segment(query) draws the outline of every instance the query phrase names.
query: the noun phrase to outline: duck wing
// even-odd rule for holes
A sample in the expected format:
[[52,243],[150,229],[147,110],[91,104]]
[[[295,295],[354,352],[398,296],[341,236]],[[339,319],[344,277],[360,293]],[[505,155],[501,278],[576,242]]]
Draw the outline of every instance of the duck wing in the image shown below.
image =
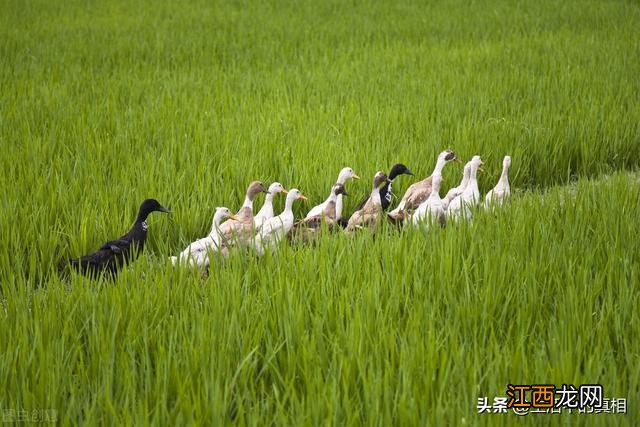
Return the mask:
[[116,243],[109,245],[109,242],[95,252],[70,261],[70,265],[79,272],[95,278],[102,272],[109,272],[114,278],[117,273],[118,269],[123,265],[128,258],[130,251],[130,247]]
[[353,221],[350,219],[349,223],[346,229],[347,232],[352,232],[358,229],[369,228],[375,231],[375,229],[379,215],[379,213],[370,213],[359,211],[357,217],[352,217]]
[[326,201],[322,203],[315,206],[309,211],[305,217],[305,218],[309,218],[322,214],[323,210],[326,205]]
[[403,200],[405,200],[404,208],[408,210],[414,210],[428,198],[431,192],[432,186],[432,177],[429,177],[421,181],[410,186],[404,196]]
[[131,248],[132,241],[122,238],[107,242],[101,246],[100,250],[111,250],[115,254],[119,254],[127,251]]

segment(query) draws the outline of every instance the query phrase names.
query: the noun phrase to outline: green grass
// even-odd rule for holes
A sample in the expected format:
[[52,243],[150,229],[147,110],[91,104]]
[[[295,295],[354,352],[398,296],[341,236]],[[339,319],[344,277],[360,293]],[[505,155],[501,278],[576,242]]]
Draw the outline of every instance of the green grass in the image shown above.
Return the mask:
[[[184,424],[188,423],[466,425],[524,424],[637,425],[640,396],[639,236],[640,92],[640,8],[637,2],[546,1],[332,2],[224,2],[55,2],[6,0],[0,3],[0,243],[0,410],[56,408],[61,423]],[[473,222],[427,232],[384,228],[378,235],[326,236],[316,248],[281,247],[277,255],[257,260],[242,253],[216,262],[208,280],[187,269],[171,269],[164,259],[207,232],[215,206],[239,207],[247,184],[254,179],[300,188],[315,203],[325,198],[340,168],[349,164],[364,180],[348,183],[347,213],[367,191],[374,172],[402,161],[421,177],[430,174],[438,152],[449,146],[465,159],[480,153],[487,164],[479,182],[483,194],[496,183],[503,154],[512,155],[513,204],[493,214],[479,213]],[[477,397],[503,395],[508,383],[603,384],[606,397],[627,397],[629,415],[477,415]],[[113,283],[72,275],[66,282],[56,273],[59,261],[88,252],[128,229],[141,200],[153,196],[176,212],[172,217],[152,215],[146,254]],[[456,185],[462,171],[458,164],[445,168],[445,187]],[[403,176],[395,187],[400,194],[411,182]],[[310,205],[296,204],[298,218]]]

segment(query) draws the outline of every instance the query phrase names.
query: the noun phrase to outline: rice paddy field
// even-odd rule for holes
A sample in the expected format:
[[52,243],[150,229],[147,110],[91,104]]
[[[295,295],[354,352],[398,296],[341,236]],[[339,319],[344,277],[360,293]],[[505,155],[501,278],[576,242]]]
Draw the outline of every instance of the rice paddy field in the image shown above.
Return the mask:
[[[70,1],[2,0],[0,9],[0,420],[11,423],[31,421],[97,425],[638,425],[640,421],[640,173],[640,4],[636,1],[171,1]],[[512,202],[492,212],[476,212],[473,221],[427,230],[397,229],[386,223],[377,233],[325,234],[314,247],[282,247],[261,259],[240,250],[213,261],[208,279],[187,267],[173,268],[166,259],[208,232],[216,205],[239,209],[249,181],[278,182],[301,189],[310,201],[293,206],[297,219],[326,197],[341,167],[350,166],[364,179],[348,182],[347,214],[370,190],[373,174],[401,161],[417,174],[396,179],[393,190],[399,197],[413,180],[430,175],[439,152],[450,147],[465,161],[479,153],[486,164],[478,179],[482,195],[496,184],[504,154],[511,155]],[[626,414],[480,414],[477,399],[506,395],[507,384],[602,384],[605,398],[627,398]],[[58,266],[123,234],[131,225],[141,201],[152,196],[173,210],[173,215],[151,214],[146,252],[114,281],[59,273]],[[444,168],[444,191],[458,184],[463,166],[453,163]],[[281,211],[285,197],[278,197],[275,211]]]

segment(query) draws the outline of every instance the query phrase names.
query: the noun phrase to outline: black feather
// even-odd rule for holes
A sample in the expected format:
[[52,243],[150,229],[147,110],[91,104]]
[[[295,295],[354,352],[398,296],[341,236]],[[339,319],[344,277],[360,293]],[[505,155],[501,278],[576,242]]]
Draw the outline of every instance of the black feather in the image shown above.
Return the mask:
[[147,235],[147,226],[145,221],[150,213],[154,211],[170,212],[153,199],[148,199],[143,202],[141,206],[135,222],[130,230],[124,235],[118,239],[106,242],[95,252],[69,261],[70,266],[81,273],[93,278],[97,277],[104,272],[113,278],[115,278],[120,268],[136,259],[143,250]]

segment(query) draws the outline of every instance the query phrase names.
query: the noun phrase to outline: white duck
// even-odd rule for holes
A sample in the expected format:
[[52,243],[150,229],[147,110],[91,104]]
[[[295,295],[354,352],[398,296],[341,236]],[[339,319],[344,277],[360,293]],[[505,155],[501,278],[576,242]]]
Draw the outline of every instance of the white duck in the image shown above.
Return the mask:
[[428,177],[409,186],[399,204],[396,208],[388,213],[389,217],[395,221],[402,221],[407,213],[414,211],[422,203],[431,195],[432,179],[433,175],[441,175],[444,167],[448,162],[456,160],[456,154],[451,150],[445,150],[439,154],[435,167],[431,176]]
[[449,205],[453,199],[461,194],[464,190],[469,180],[470,175],[471,163],[467,162],[464,167],[463,176],[462,180],[458,186],[450,189],[442,200],[444,210],[446,211]]
[[[352,168],[348,167],[344,167],[340,172],[337,179],[336,184],[340,184],[345,185],[345,182],[349,179],[360,179],[359,175],[356,175]],[[308,218],[320,215],[323,213],[325,206],[329,203],[332,198],[333,192],[333,185],[330,193],[326,200],[322,203],[313,207],[308,213],[305,218]],[[338,221],[342,218],[341,214],[342,212],[343,203],[342,194],[340,194],[337,199],[335,203],[335,220]]]
[[343,184],[335,184],[333,188],[333,196],[321,215],[303,219],[294,223],[293,227],[288,234],[289,239],[291,243],[312,243],[317,236],[321,233],[323,222],[327,225],[328,231],[332,231],[336,229],[338,224],[335,220],[335,202],[338,195],[348,196]]
[[273,200],[275,196],[279,193],[287,194],[289,192],[278,182],[274,182],[269,186],[265,201],[262,207],[254,217],[253,222],[255,230],[259,230],[262,226],[264,222],[274,216],[273,205]]
[[476,205],[480,200],[480,195],[477,182],[477,172],[483,163],[480,156],[474,156],[470,162],[470,176],[469,181],[463,192],[460,195],[453,199],[449,206],[447,211],[453,218],[457,218],[464,213],[465,219],[471,219],[472,215],[470,208]]
[[261,229],[256,235],[253,240],[253,245],[259,255],[263,255],[266,248],[275,249],[278,242],[289,233],[294,223],[294,215],[292,210],[293,202],[299,199],[308,200],[299,190],[294,188],[288,192],[283,212],[279,215],[271,218],[264,222]]
[[443,202],[439,194],[443,177],[438,174],[434,174],[432,181],[432,190],[430,195],[425,202],[421,204],[411,217],[413,225],[418,225],[424,222],[429,224],[435,220],[439,222],[440,226],[444,227],[446,222],[445,215],[445,210],[443,206]]
[[174,256],[170,258],[173,265],[178,263],[187,262],[191,265],[205,266],[205,258],[208,250],[215,251],[219,250],[222,245],[222,237],[219,231],[219,227],[223,220],[236,218],[227,207],[217,207],[213,218],[211,231],[208,236],[197,240],[193,242],[185,249],[180,253],[178,257]]
[[503,160],[503,166],[502,173],[498,182],[496,186],[486,194],[485,200],[484,207],[487,208],[493,203],[500,205],[506,201],[510,198],[510,187],[508,177],[508,172],[511,162],[511,157],[507,155]]

